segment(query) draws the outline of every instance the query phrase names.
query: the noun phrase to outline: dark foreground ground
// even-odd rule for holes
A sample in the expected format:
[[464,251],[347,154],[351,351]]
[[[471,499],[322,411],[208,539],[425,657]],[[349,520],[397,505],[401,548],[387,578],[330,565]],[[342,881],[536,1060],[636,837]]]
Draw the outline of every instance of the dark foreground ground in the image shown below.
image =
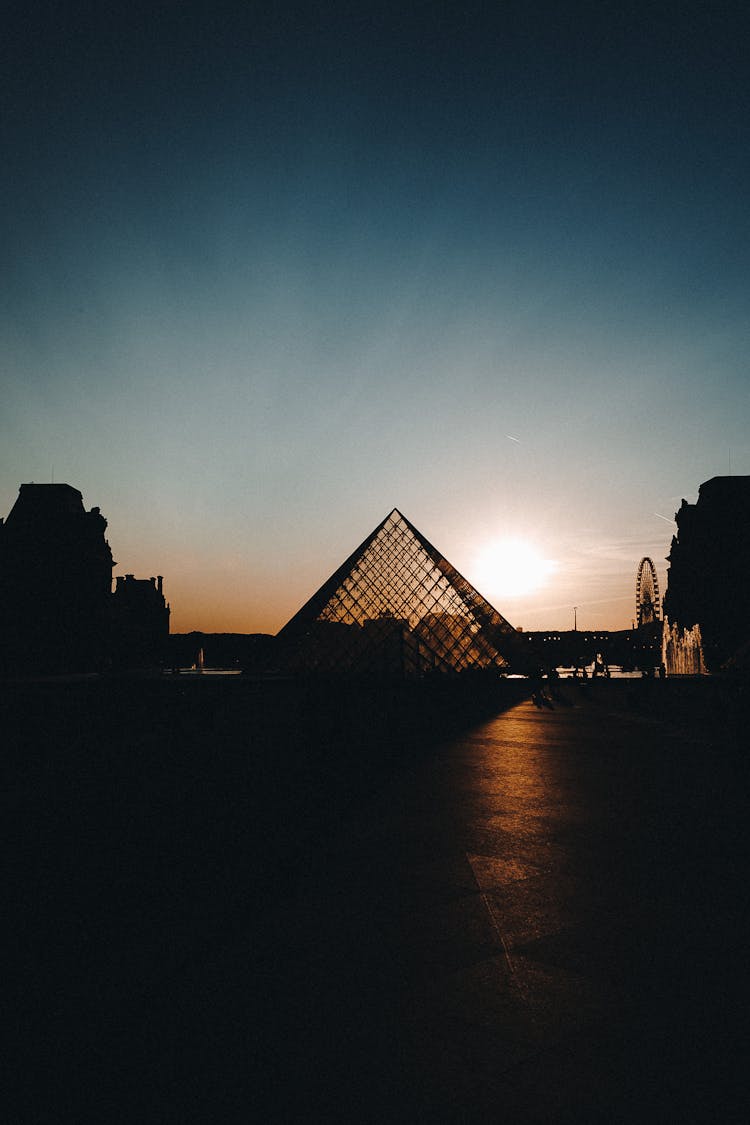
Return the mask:
[[6,912],[6,1025],[13,1039],[4,1120],[23,1122],[90,1121],[721,1121],[746,1121],[747,771],[744,697],[710,682],[568,684],[553,706],[499,699],[462,700],[293,692],[284,687],[209,680],[11,685],[2,688],[9,907]]

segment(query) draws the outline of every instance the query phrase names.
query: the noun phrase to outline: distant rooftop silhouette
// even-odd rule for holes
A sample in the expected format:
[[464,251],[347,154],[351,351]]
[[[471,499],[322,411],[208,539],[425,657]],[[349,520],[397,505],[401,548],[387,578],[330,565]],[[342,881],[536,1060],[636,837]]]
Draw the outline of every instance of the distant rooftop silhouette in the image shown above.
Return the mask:
[[279,634],[285,666],[291,671],[341,674],[414,676],[430,672],[456,673],[469,669],[504,668],[508,665],[501,650],[515,638],[515,630],[397,509],[393,510],[291,619]]

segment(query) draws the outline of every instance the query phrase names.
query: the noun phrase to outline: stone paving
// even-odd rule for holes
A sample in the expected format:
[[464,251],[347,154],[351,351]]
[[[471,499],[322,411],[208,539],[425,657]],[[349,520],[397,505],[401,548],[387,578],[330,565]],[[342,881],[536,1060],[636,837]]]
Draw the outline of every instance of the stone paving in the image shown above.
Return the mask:
[[712,729],[634,711],[619,685],[590,695],[569,690],[568,704],[539,709],[529,701],[451,741],[393,777],[385,788],[341,823],[324,851],[312,857],[295,890],[257,920],[254,934],[218,952],[202,978],[205,1022],[210,1025],[218,996],[234,991],[229,1026],[242,1030],[232,1046],[232,1073],[248,1078],[253,1102],[266,1119],[388,1121],[743,1121],[742,910],[740,764]]
[[[249,775],[236,721],[219,754],[220,720],[199,723],[193,758],[184,757],[184,740],[155,730],[133,756],[130,738],[99,761],[90,721],[69,723],[79,758],[39,759],[16,815],[19,904],[13,925],[15,1064],[26,1080],[26,1106],[9,1121],[186,1122],[747,1122],[745,1009],[747,761],[738,710],[729,716],[719,696],[668,683],[564,685],[567,700],[524,702],[373,776],[371,793],[341,802],[342,789],[315,788],[312,799],[331,805],[306,822],[326,826],[311,838],[299,832],[300,784],[288,786],[295,800],[246,801],[265,764],[257,755]],[[275,794],[295,755],[273,761]],[[308,847],[279,848],[284,833]],[[262,835],[271,827],[274,841],[265,852]]]

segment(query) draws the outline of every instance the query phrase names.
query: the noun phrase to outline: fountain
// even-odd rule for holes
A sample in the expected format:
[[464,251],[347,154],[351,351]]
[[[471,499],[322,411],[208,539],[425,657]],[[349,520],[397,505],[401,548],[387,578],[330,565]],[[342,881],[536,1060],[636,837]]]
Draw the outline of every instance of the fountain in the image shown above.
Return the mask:
[[706,673],[703,655],[700,625],[696,623],[691,628],[684,628],[676,623],[671,624],[665,615],[663,622],[662,643],[662,660],[668,675],[702,675]]

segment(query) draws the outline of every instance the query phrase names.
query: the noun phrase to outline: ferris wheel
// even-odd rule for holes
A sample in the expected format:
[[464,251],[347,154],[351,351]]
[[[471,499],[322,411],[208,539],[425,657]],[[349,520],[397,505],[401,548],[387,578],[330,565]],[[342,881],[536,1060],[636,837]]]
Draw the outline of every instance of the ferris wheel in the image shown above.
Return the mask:
[[638,627],[660,620],[661,614],[658,580],[653,562],[650,557],[642,557],[638,567],[636,585],[636,610]]

